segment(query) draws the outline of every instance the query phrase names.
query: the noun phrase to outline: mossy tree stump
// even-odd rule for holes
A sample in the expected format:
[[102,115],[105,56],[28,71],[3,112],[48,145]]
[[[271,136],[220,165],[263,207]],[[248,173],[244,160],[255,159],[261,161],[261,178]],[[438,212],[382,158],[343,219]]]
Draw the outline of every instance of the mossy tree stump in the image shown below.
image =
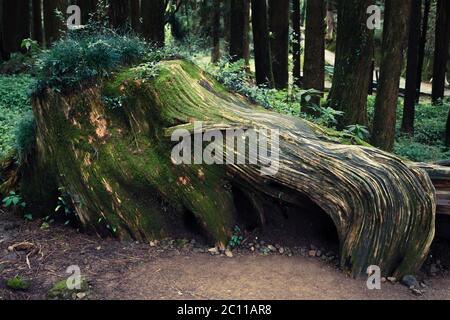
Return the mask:
[[[233,189],[238,189],[263,221],[265,204],[282,202],[301,208],[305,201],[311,201],[325,211],[334,222],[340,239],[341,264],[355,275],[364,274],[368,265],[378,265],[384,275],[401,275],[415,272],[423,263],[433,239],[436,201],[434,189],[426,173],[394,156],[369,146],[345,144],[351,137],[324,129],[301,119],[270,112],[226,90],[191,63],[180,60],[160,62],[158,75],[153,79],[137,79],[133,68],[124,71],[111,80],[75,93],[62,94],[49,90],[34,99],[33,107],[38,127],[38,152],[44,154],[48,164],[56,171],[58,183],[70,191],[77,214],[83,225],[100,233],[112,230],[118,237],[145,240],[170,235],[172,225],[186,210],[193,214],[212,241],[226,243],[239,216],[241,204],[235,201]],[[202,120],[207,125],[205,130],[235,128],[280,129],[280,147],[279,170],[275,175],[262,176],[258,165],[241,164],[225,165],[175,165],[170,157],[174,143],[170,138],[170,132],[179,127],[189,128],[194,120]],[[113,109],[104,104],[103,95],[121,97],[122,106]]]

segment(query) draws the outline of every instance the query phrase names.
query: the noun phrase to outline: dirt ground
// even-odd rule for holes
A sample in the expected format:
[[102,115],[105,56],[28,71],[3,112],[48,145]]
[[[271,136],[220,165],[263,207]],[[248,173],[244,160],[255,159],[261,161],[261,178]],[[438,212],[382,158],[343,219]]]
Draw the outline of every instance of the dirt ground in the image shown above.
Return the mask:
[[[201,241],[183,240],[167,240],[151,244],[131,242],[124,243],[111,239],[103,239],[79,233],[75,229],[54,224],[42,231],[42,221],[27,222],[8,213],[0,213],[0,299],[46,299],[48,290],[58,281],[69,277],[65,270],[72,265],[79,265],[82,275],[88,279],[89,289],[76,299],[409,299],[450,299],[449,242],[438,241],[418,278],[422,285],[423,294],[419,296],[401,284],[383,283],[381,290],[367,290],[365,279],[352,279],[336,267],[336,247],[325,240],[311,238],[306,232],[304,238],[295,240],[299,247],[291,247],[293,239],[286,238],[286,243],[277,244],[276,230],[271,230],[275,237],[264,241],[261,235],[249,234],[241,248],[233,251],[233,258],[222,254],[212,255]],[[6,281],[18,275],[30,282],[30,287],[24,291],[13,291],[6,286]],[[12,246],[23,242],[32,243],[26,250],[8,250]],[[310,258],[311,251],[323,253]],[[311,240],[318,246],[312,245]],[[308,230],[315,230],[307,226]]]

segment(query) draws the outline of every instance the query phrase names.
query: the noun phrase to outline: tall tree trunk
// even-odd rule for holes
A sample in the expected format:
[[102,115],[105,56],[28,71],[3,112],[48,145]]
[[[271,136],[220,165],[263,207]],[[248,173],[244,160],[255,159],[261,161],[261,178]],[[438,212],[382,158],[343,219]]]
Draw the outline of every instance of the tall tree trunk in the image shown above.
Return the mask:
[[289,0],[269,0],[269,30],[271,34],[271,49],[274,80],[275,87],[278,89],[283,89],[288,87],[289,77],[289,68],[288,64],[289,50],[289,17],[290,9]]
[[2,42],[3,59],[5,60],[9,59],[11,53],[17,52],[22,50],[21,45],[22,40],[30,37],[30,9],[28,0],[19,0],[15,1],[7,0],[3,0],[2,6],[3,10],[3,16],[0,22],[3,33],[2,36],[3,37]]
[[80,7],[81,13],[81,21],[84,25],[88,23],[90,16],[96,9],[96,1],[94,0],[77,0],[76,2],[79,7]]
[[140,19],[141,15],[140,6],[140,0],[130,0],[130,20],[132,29],[136,32],[140,32],[140,25],[141,27]]
[[450,147],[450,113],[449,113],[446,124],[445,142],[445,145],[448,147]]
[[130,5],[129,0],[109,0],[110,6],[109,11],[110,23],[112,27],[118,29],[122,29],[126,28],[129,22],[130,9]]
[[300,0],[301,4],[300,15],[300,26],[303,27],[305,26],[306,8],[306,4],[307,0]]
[[231,0],[230,19],[230,56],[232,61],[237,61],[244,58],[245,36],[245,0]]
[[450,41],[450,1],[446,0],[438,0],[435,39],[435,48],[433,72],[432,97],[433,102],[436,102],[444,98],[446,75]]
[[293,59],[293,72],[294,84],[299,87],[303,86],[302,85],[301,72],[301,38],[302,40],[301,31],[301,24],[300,20],[301,14],[301,7],[300,0],[293,0],[292,9],[292,19],[293,39],[292,43]]
[[165,40],[165,9],[166,9],[164,0],[145,0],[141,2],[141,7],[143,19],[143,34],[146,39],[153,44],[158,47],[163,47]]
[[408,24],[411,7],[411,0],[386,0],[385,5],[385,15],[383,31],[382,56],[380,71],[380,78],[375,105],[375,113],[372,136],[372,143],[376,146],[384,150],[391,151],[394,145],[395,137],[396,113],[397,108],[400,79],[402,69],[407,36],[408,36]]
[[327,24],[326,31],[326,36],[325,38],[327,42],[329,42],[333,41],[335,32],[335,25],[333,9],[331,4],[329,0],[326,3],[326,26]]
[[419,60],[419,46],[421,30],[420,28],[422,0],[411,1],[411,11],[409,25],[408,55],[407,60],[406,82],[404,104],[401,131],[412,136],[414,132],[414,126],[415,106],[419,92],[417,92],[417,80],[418,72],[417,72]]
[[252,0],[252,22],[253,34],[256,75],[256,81],[258,85],[265,85],[273,88],[274,83],[272,67],[268,22],[267,0]]
[[367,111],[367,97],[371,75],[371,70],[373,47],[373,31],[367,28],[366,22],[368,17],[366,12],[368,7],[373,4],[373,0],[339,0],[338,7],[338,18],[336,48],[336,57],[332,87],[328,97],[328,105],[337,110],[344,112],[343,117],[339,119],[339,128],[355,124],[367,125],[368,120]]
[[419,52],[417,76],[417,90],[419,93],[416,98],[416,103],[420,102],[419,101],[420,95],[421,90],[422,80],[423,67],[425,55],[425,50],[427,39],[427,35],[429,20],[429,15],[431,7],[431,0],[425,0],[421,30],[421,36],[419,48]]
[[[306,89],[313,89],[324,92],[325,68],[325,4],[324,0],[307,0],[306,9],[306,20],[305,43],[303,86]],[[302,106],[304,107],[303,111],[310,114],[314,114],[313,105],[320,105],[320,96],[314,95],[311,100],[307,102],[303,101]]]
[[245,63],[245,67],[248,72],[250,72],[250,33],[249,35],[250,29],[250,0],[244,0],[244,31],[243,35],[244,39],[243,56]]
[[212,25],[212,38],[213,42],[212,49],[212,53],[211,62],[213,63],[217,63],[220,59],[220,34],[221,12],[221,0],[214,0],[213,8]]
[[32,16],[33,14],[32,21],[32,38],[40,44],[44,43],[43,42],[43,28],[42,21],[43,23],[42,16],[42,0],[32,0]]
[[225,51],[228,52],[230,51],[231,33],[230,35],[231,29],[231,1],[233,0],[224,0],[224,12],[223,16],[224,24],[224,33]]
[[3,15],[3,11],[4,1],[6,0],[0,0],[0,62],[1,62],[8,59],[9,58],[6,51],[4,47],[4,38],[3,33],[4,35],[4,29],[3,31],[4,26],[3,19],[4,19]]
[[56,11],[57,10],[65,14],[67,7],[67,0],[44,0],[43,2],[44,18],[45,42],[48,47],[52,43],[60,38],[64,25],[63,21],[57,16]]

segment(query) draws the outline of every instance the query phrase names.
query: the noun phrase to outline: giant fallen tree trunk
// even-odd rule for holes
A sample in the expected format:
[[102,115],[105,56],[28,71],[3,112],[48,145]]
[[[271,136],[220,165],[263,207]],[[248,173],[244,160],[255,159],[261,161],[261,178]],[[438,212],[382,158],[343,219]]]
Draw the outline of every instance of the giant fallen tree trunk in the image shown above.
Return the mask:
[[[421,265],[433,240],[436,202],[434,189],[426,172],[376,148],[349,144],[351,137],[326,130],[301,119],[266,111],[235,94],[230,93],[192,64],[179,60],[160,62],[158,76],[153,79],[139,79],[132,67],[103,84],[74,93],[65,95],[49,90],[34,99],[33,107],[38,127],[38,152],[56,172],[58,182],[70,192],[78,216],[84,225],[101,233],[112,229],[119,238],[150,239],[171,234],[172,228],[186,212],[194,215],[205,233],[212,241],[225,243],[239,220],[244,202],[261,221],[281,202],[301,209],[306,204],[313,203],[327,213],[336,226],[340,241],[341,264],[355,275],[364,274],[368,265],[378,265],[384,275],[401,275],[415,272]],[[194,165],[176,165],[172,155],[175,143],[169,137],[180,128],[186,137],[191,134],[196,120],[203,120],[203,133],[252,128],[258,133],[259,141],[269,140],[269,150],[277,145],[266,129],[279,130],[279,159],[270,164],[279,168],[270,175],[261,175],[262,164]],[[104,103],[104,96],[120,98],[123,106],[113,108]],[[239,153],[241,149],[234,146],[232,152]]]

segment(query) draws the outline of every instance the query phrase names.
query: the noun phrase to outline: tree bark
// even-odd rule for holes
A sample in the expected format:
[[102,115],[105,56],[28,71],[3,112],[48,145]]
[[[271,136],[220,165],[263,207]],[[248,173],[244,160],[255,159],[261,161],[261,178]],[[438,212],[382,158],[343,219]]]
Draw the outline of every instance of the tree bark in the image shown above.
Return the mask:
[[391,151],[394,145],[395,138],[396,113],[398,102],[398,97],[401,73],[408,34],[408,23],[410,15],[411,5],[411,0],[386,0],[385,7],[385,16],[383,32],[382,54],[382,58],[380,70],[380,77],[375,105],[375,112],[372,136],[372,144],[384,150]]
[[44,18],[45,42],[48,47],[52,43],[60,38],[61,34],[65,27],[63,21],[60,20],[55,11],[58,10],[64,14],[65,14],[67,7],[67,0],[44,0],[43,2]]
[[225,50],[226,52],[230,52],[231,34],[230,35],[231,29],[231,1],[233,0],[224,0],[224,15],[223,13],[224,19],[224,34]]
[[252,0],[244,0],[244,35],[243,33],[244,40],[243,57],[244,55],[245,67],[247,72],[250,72],[250,33],[250,1]]
[[445,145],[448,147],[450,147],[450,113],[449,113],[446,124],[445,141]]
[[43,23],[42,16],[42,0],[32,0],[32,17],[33,21],[32,26],[32,39],[36,41],[40,44],[42,45],[43,43],[43,26],[42,21]]
[[9,59],[9,55],[8,55],[4,46],[4,25],[3,21],[4,17],[3,18],[4,1],[6,0],[0,0],[0,62],[4,61]]
[[217,63],[220,59],[220,42],[221,10],[221,0],[214,0],[213,6],[212,25],[212,39],[213,41],[211,62],[213,63]]
[[140,32],[141,23],[140,21],[141,13],[140,0],[130,0],[130,16],[131,26],[134,31],[138,33]]
[[333,9],[331,4],[330,1],[327,1],[326,4],[326,37],[325,37],[327,42],[332,42],[334,39],[335,29],[335,25]]
[[90,16],[90,14],[94,13],[96,9],[96,1],[94,0],[77,0],[76,4],[80,7],[81,13],[81,21],[84,26],[88,23]]
[[141,8],[143,19],[143,34],[146,39],[157,47],[163,47],[165,40],[165,11],[166,9],[164,0],[146,0],[141,2]]
[[245,49],[245,0],[231,0],[230,19],[230,53],[231,61],[236,61],[246,58],[244,57]]
[[417,96],[421,94],[417,90],[417,82],[419,59],[419,52],[421,29],[420,27],[421,23],[421,16],[422,0],[416,0],[411,2],[411,11],[409,25],[408,53],[407,60],[406,80],[404,104],[402,123],[401,130],[402,132],[412,136],[414,132],[415,105],[417,100]]
[[[150,81],[136,81],[133,70],[127,70],[108,81],[106,87],[96,86],[65,95],[50,90],[33,99],[33,110],[37,121],[38,153],[48,159],[50,168],[55,168],[59,186],[65,186],[72,197],[75,210],[83,225],[102,234],[112,234],[123,239],[151,240],[173,234],[174,226],[189,212],[212,242],[226,243],[243,212],[238,209],[243,205],[234,199],[236,192],[242,194],[250,209],[248,214],[256,219],[273,213],[263,207],[275,203],[300,208],[311,205],[321,209],[316,214],[328,214],[335,224],[340,240],[340,264],[355,275],[365,274],[368,265],[379,265],[384,276],[414,274],[426,257],[433,239],[436,201],[434,189],[427,174],[416,166],[373,147],[338,144],[339,139],[350,139],[345,134],[324,129],[307,121],[266,111],[237,95],[230,93],[191,63],[178,60],[160,62],[158,76]],[[176,165],[171,155],[175,144],[170,137],[174,131],[181,128],[184,138],[210,133],[250,127],[258,133],[260,142],[267,139],[269,150],[279,150],[279,158],[270,163],[279,169],[271,175],[261,176],[262,164],[196,165]],[[122,109],[113,111],[102,103],[105,88],[110,92],[125,92],[130,95]],[[278,144],[268,137],[268,130],[280,130]],[[193,130],[195,120],[204,121],[202,134]],[[231,153],[242,156],[244,150],[231,146]],[[77,112],[71,112],[75,106],[84,106]]]
[[130,4],[129,0],[109,0],[110,8],[110,12],[109,14],[111,27],[117,29],[121,29],[123,30],[128,27],[129,23],[130,9]]
[[254,46],[256,81],[258,85],[264,85],[272,88],[274,84],[271,55],[268,22],[267,0],[252,0],[252,22]]
[[425,55],[425,47],[426,47],[429,16],[431,5],[431,0],[425,0],[421,30],[422,30],[420,42],[418,64],[418,71],[417,69],[418,74],[417,79],[417,89],[419,93],[417,97],[416,102],[417,104],[419,102],[420,94],[421,90],[422,80],[423,67]]
[[443,99],[445,90],[446,75],[450,41],[450,1],[444,0],[438,0],[437,9],[437,13],[435,35],[435,48],[433,70],[432,97],[433,102],[437,102]]
[[302,36],[301,33],[301,24],[300,20],[301,16],[301,7],[300,0],[293,0],[292,9],[292,19],[293,39],[292,43],[293,59],[293,72],[294,83],[298,88],[302,87],[301,64],[301,52],[302,54],[301,45]]
[[374,3],[370,0],[340,0],[338,3],[338,18],[336,46],[336,56],[332,86],[331,90],[328,97],[328,105],[336,110],[344,112],[343,117],[339,119],[339,128],[355,124],[368,125],[367,106],[367,97],[371,75],[371,68],[373,48],[373,31],[368,29],[366,23],[368,17],[366,12],[368,7]]
[[[305,43],[303,86],[306,89],[314,89],[321,92],[324,92],[325,72],[325,4],[324,0],[308,0],[306,4],[306,20]],[[302,111],[309,114],[314,114],[314,106],[320,105],[320,96],[314,95],[309,102],[303,101],[302,104]]]
[[271,33],[271,50],[274,79],[274,84],[277,89],[284,89],[288,87],[289,77],[289,65],[288,61],[289,53],[289,25],[290,9],[289,0],[269,0],[269,30]]
[[3,32],[2,37],[2,48],[4,60],[8,60],[11,54],[12,53],[22,51],[21,44],[22,40],[30,37],[30,9],[28,0],[24,0],[10,1],[4,0],[2,5],[3,11],[3,18],[0,22],[2,26],[1,28]]

